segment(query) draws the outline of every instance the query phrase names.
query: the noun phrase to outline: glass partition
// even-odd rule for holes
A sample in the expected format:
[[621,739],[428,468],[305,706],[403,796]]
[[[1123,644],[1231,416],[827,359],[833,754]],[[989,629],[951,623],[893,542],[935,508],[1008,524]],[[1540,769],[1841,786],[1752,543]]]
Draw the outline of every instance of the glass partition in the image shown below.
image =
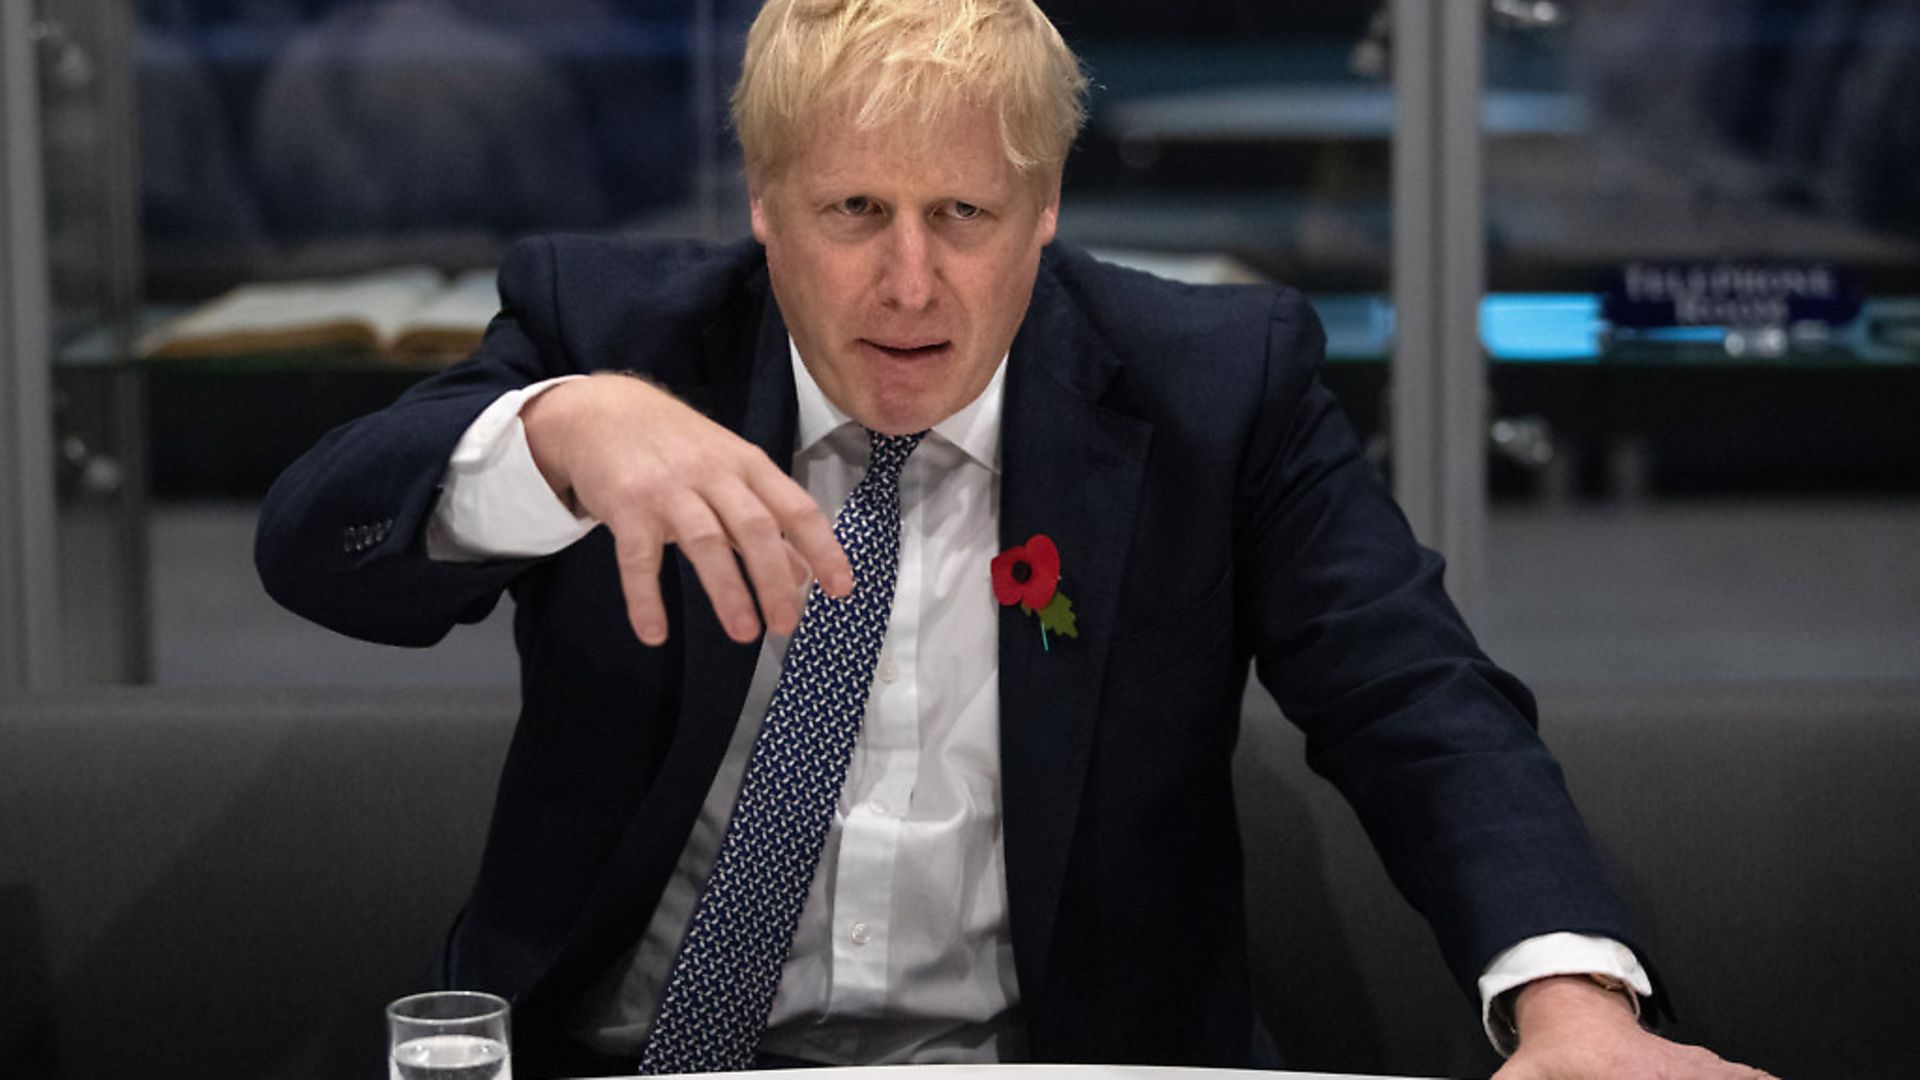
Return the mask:
[[1539,681],[1615,685],[1651,682],[1909,678],[1920,673],[1920,592],[1903,566],[1920,531],[1920,430],[1910,407],[1920,389],[1920,111],[1920,8],[1905,3],[1594,0],[1564,6],[1561,22],[1536,38],[1538,63],[1521,72],[1489,67],[1491,93],[1520,85],[1565,99],[1563,127],[1537,138],[1486,137],[1491,292],[1482,311],[1493,407],[1488,640],[1498,656]]

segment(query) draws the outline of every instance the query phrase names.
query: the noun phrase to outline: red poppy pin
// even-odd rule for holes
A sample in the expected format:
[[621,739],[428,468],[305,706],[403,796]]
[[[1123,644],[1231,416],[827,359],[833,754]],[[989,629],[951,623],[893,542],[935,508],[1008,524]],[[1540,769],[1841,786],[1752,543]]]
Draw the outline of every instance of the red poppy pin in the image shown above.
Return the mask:
[[1036,534],[1024,544],[1012,547],[994,557],[990,565],[994,595],[1002,606],[1019,605],[1024,613],[1038,616],[1042,633],[1043,649],[1049,649],[1048,632],[1077,638],[1075,619],[1070,600],[1057,589],[1060,578],[1060,556],[1054,542],[1045,534]]

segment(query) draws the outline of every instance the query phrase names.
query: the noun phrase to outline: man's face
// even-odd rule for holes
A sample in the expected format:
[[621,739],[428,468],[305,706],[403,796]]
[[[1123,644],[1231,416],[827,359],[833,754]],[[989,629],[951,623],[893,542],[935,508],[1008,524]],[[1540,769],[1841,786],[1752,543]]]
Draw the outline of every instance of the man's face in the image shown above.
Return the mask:
[[1041,249],[1055,235],[1058,177],[1041,185],[1007,162],[990,113],[963,107],[930,132],[909,124],[863,132],[837,113],[821,120],[802,152],[775,175],[753,185],[751,217],[754,236],[765,246],[774,294],[809,372],[834,404],[858,422],[885,435],[924,431],[962,408],[983,390],[1008,349],[1029,303]]

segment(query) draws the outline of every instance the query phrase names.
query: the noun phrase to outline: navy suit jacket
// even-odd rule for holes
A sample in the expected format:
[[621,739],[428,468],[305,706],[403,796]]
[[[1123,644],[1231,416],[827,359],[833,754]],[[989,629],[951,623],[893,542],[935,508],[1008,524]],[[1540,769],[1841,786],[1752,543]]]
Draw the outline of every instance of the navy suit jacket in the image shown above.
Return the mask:
[[[1265,287],[1194,288],[1120,269],[1060,245],[1048,248],[1007,368],[1003,437],[1002,538],[1008,547],[1043,532],[1056,540],[1080,635],[1044,648],[1033,620],[1003,607],[999,651],[1005,863],[1022,1013],[1035,1059],[1248,1065],[1261,1041],[1249,995],[1241,863],[1230,769],[1249,664],[1305,733],[1311,761],[1353,804],[1400,890],[1432,923],[1454,974],[1468,990],[1495,953],[1531,934],[1574,929],[1630,940],[1626,921],[1535,726],[1530,695],[1483,656],[1442,591],[1440,559],[1417,545],[1317,373],[1324,349],[1321,326],[1297,292]],[[606,529],[549,558],[458,564],[427,560],[421,535],[452,448],[470,421],[503,391],[561,373],[617,368],[647,373],[790,468],[797,414],[785,330],[759,249],[553,238],[518,245],[502,266],[503,310],[474,357],[420,384],[387,409],[332,432],[279,480],[262,513],[256,558],[269,591],[290,608],[348,635],[425,646],[512,592],[524,697],[476,886],[449,940],[442,977],[515,1000],[517,1056],[531,1057],[556,1037],[578,995],[638,938],[669,875],[736,724],[759,648],[727,640],[686,562],[670,558],[661,576],[673,630],[666,646],[644,648],[629,630]]]

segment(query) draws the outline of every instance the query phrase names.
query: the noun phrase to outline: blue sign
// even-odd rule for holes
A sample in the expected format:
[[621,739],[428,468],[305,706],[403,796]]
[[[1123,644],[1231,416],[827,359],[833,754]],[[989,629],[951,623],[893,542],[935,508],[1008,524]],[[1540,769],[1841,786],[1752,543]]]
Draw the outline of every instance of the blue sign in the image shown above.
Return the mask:
[[1616,327],[1641,328],[1704,326],[1747,328],[1787,327],[1800,322],[1837,326],[1855,319],[1861,308],[1861,294],[1849,273],[1829,263],[1750,262],[1650,262],[1625,264],[1614,276],[1603,299],[1603,316]]

